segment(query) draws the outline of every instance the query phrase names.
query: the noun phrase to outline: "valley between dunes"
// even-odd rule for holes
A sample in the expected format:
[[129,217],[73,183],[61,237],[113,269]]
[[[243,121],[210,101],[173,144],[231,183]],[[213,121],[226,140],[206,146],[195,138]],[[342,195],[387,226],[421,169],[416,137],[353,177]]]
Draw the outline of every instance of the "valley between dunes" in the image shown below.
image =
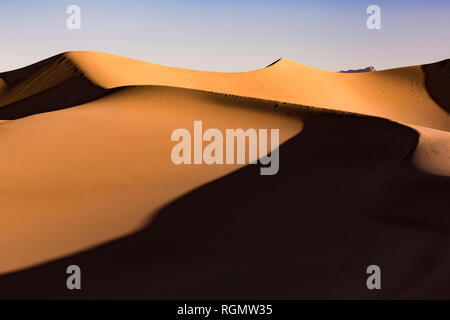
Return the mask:
[[[0,73],[0,298],[325,298],[450,298],[450,243],[448,239],[450,198],[450,59],[427,65],[353,74],[326,72],[282,58],[263,69],[239,73],[206,72],[167,67],[105,53],[87,52],[67,52],[17,70]],[[280,172],[273,176],[259,176],[258,166],[240,164],[228,165],[175,165],[171,160],[171,133],[178,128],[192,129],[194,120],[202,120],[204,128],[280,129]],[[69,292],[64,285],[65,266],[77,263],[85,269],[89,284],[81,293]],[[365,265],[380,264],[384,270],[383,293],[369,292],[365,287]]]

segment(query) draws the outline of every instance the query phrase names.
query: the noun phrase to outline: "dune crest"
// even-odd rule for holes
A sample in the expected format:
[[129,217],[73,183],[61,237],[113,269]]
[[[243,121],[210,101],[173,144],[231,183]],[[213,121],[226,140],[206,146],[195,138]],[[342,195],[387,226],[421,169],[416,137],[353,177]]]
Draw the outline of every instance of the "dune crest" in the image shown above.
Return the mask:
[[[431,98],[425,84],[425,76],[421,66],[415,66],[365,73],[341,73],[324,71],[303,65],[283,58],[264,68],[253,71],[237,73],[227,73],[199,71],[168,67],[105,53],[75,51],[66,53],[48,62],[52,65],[45,67],[43,71],[37,71],[37,75],[23,81],[33,84],[36,79],[57,69],[59,75],[56,80],[45,81],[31,91],[36,92],[41,91],[72,78],[80,73],[96,86],[106,89],[110,89],[127,86],[146,85],[160,85],[192,89],[311,106],[382,117],[397,121],[446,131],[450,131],[450,116],[445,108]],[[10,94],[1,94],[0,101],[12,101],[29,96],[33,93],[22,89],[20,84],[15,85],[19,87]]]
[[68,56],[92,81],[103,87],[108,88],[129,85],[163,85],[188,88],[291,103],[383,117],[397,121],[450,131],[450,115],[431,99],[425,87],[424,74],[420,66],[407,67],[367,73],[347,74],[323,71],[282,58],[265,68],[253,71],[238,73],[223,73],[188,70],[162,66],[113,55],[85,52],[69,52]]
[[426,79],[425,85],[434,101],[438,104],[442,106],[450,114],[450,73],[450,58],[442,61],[434,63],[423,65],[422,68],[425,73]]
[[116,91],[116,89],[105,89],[97,86],[84,76],[74,63],[64,55],[61,54],[21,69],[0,74],[8,84],[3,91],[0,90],[0,119],[7,120],[13,120],[36,114],[58,110],[78,105],[102,97],[109,93]]

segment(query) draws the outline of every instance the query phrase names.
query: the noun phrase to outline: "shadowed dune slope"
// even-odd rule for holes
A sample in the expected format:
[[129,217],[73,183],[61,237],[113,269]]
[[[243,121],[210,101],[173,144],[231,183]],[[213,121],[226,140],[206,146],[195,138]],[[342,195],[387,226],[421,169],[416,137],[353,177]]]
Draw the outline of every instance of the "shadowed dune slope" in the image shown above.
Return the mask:
[[2,92],[6,87],[6,83],[1,77],[0,80],[0,95]]
[[3,90],[0,89],[0,119],[5,120],[12,120],[17,119],[35,114],[57,110],[66,108],[81,104],[96,99],[119,89],[118,88],[104,89],[94,84],[82,74],[80,70],[68,59],[63,55],[59,55],[33,65],[18,70],[0,74],[6,81],[9,85]]
[[[450,277],[447,271],[450,267],[450,218],[444,209],[450,206],[448,195],[450,179],[422,173],[410,165],[410,156],[417,144],[418,134],[410,128],[382,119],[357,116],[326,114],[307,119],[303,131],[281,146],[282,164],[278,175],[260,177],[256,166],[249,166],[191,192],[162,209],[150,225],[137,234],[101,247],[25,271],[0,277],[0,298],[7,298],[200,298],[251,298],[450,298]],[[81,291],[68,291],[61,283],[65,281],[64,270],[70,263],[82,266],[85,286]],[[371,264],[381,265],[383,272],[383,290],[367,290],[365,267]]]
[[[105,53],[87,52],[68,52],[32,66],[0,75],[8,83],[14,83],[13,87],[0,95],[0,105],[23,99],[81,74],[99,87],[108,89],[126,86],[143,85],[158,85],[178,87],[305,105],[377,116],[404,123],[408,123],[442,130],[450,131],[450,116],[442,99],[432,99],[428,93],[427,88],[432,92],[439,91],[433,83],[426,86],[424,72],[420,66],[416,66],[359,74],[348,74],[322,71],[285,59],[280,59],[267,67],[255,71],[236,73],[226,73],[199,71],[168,67]],[[54,103],[62,108],[65,104]]]
[[7,72],[0,73],[0,77],[5,81],[8,86],[7,88],[0,97],[0,107],[26,98],[50,88],[67,80],[81,74],[74,64],[69,61],[63,54],[61,54],[23,68]]
[[438,104],[448,112],[450,113],[450,58],[442,61],[421,66],[426,76],[426,82],[425,80],[426,87],[431,96],[437,104]]
[[65,54],[60,54],[53,56],[43,60],[21,68],[13,70],[0,73],[0,77],[3,78],[6,83],[11,86],[30,77],[35,73],[48,66],[51,65],[61,58]]

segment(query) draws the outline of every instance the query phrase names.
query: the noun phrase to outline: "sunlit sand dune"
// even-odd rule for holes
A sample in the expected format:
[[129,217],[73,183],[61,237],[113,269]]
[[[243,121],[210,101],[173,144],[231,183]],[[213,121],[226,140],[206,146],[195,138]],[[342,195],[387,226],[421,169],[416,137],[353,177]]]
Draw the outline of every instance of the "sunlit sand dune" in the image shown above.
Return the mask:
[[274,113],[272,103],[175,88],[159,87],[138,87],[126,89],[90,103],[73,108],[50,113],[40,114],[0,125],[0,142],[3,151],[0,155],[0,197],[2,204],[2,222],[0,230],[0,272],[10,271],[64,255],[122,236],[143,226],[161,206],[202,184],[229,173],[244,165],[192,165],[178,166],[172,163],[170,156],[174,143],[170,140],[172,131],[178,128],[192,128],[194,120],[202,120],[205,128],[218,128],[225,132],[225,128],[280,128],[280,143],[297,134],[302,129],[302,121],[299,116]]
[[[125,238],[37,267],[0,277],[0,298],[17,298],[158,299],[297,298],[448,298],[449,242],[445,234],[450,225],[448,214],[450,182],[448,178],[423,173],[412,166],[408,157],[417,145],[418,134],[415,130],[381,118],[332,114],[320,114],[306,120],[302,132],[280,146],[280,172],[276,175],[263,177],[256,166],[248,166],[189,192],[161,209],[144,229]],[[98,226],[96,234],[114,230],[113,225],[140,216],[132,201],[140,197],[117,193],[118,199],[99,197],[104,209],[111,209],[109,201],[126,206],[120,214],[120,208],[105,213],[97,204],[95,211],[76,213],[81,222],[85,218],[84,228],[92,228],[89,222]],[[71,264],[80,265],[86,277],[84,289],[75,293],[65,288],[63,272]],[[366,266],[377,263],[383,267],[383,290],[375,291],[365,288]],[[160,195],[159,182],[147,193],[148,201],[155,195]],[[72,201],[85,202],[96,197],[85,193],[85,197],[76,197]],[[54,213],[71,213],[65,207]],[[72,233],[68,226],[60,233]],[[94,220],[95,215],[104,222]]]
[[[198,71],[162,66],[110,54],[90,52],[69,52],[51,59],[35,74],[29,75],[29,69],[23,69],[22,76],[28,76],[1,98],[0,103],[10,101],[20,100],[36,91],[51,87],[70,78],[77,77],[81,73],[96,85],[106,89],[134,85],[159,85],[180,87],[299,104],[384,117],[397,121],[443,130],[450,131],[450,115],[430,97],[425,85],[425,74],[420,66],[415,66],[367,73],[349,74],[323,71],[282,58],[269,66],[255,71],[236,73],[225,73]],[[39,86],[33,84],[39,78]],[[33,89],[24,90],[24,87]]]
[[[59,273],[67,264],[83,264],[96,277],[82,294],[87,298],[297,298],[373,297],[358,284],[365,264],[376,263],[391,268],[381,297],[450,297],[445,275],[435,274],[427,283],[427,270],[450,267],[445,235],[450,227],[448,214],[450,184],[450,126],[448,88],[448,60],[425,66],[414,66],[374,72],[346,74],[322,71],[283,58],[260,70],[238,73],[206,72],[167,67],[109,54],[90,52],[68,52],[21,69],[0,73],[0,251],[0,297],[70,298],[70,292],[46,275]],[[201,120],[205,128],[280,129],[280,172],[273,176],[259,176],[258,166],[241,164],[215,165],[175,165],[171,160],[171,133],[178,128],[192,129],[195,120]],[[271,276],[276,282],[264,285]],[[28,291],[19,290],[26,282]]]

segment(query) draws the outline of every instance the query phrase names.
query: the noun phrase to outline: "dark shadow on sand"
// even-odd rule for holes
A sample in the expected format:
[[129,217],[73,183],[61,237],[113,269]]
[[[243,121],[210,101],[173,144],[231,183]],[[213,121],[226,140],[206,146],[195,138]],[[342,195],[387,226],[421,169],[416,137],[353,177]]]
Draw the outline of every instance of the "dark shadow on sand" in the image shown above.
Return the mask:
[[36,114],[54,111],[68,108],[89,102],[120,90],[122,88],[105,89],[95,85],[83,76],[77,76],[62,83],[19,101],[0,107],[0,120],[13,120]]
[[[80,73],[56,85],[22,99],[0,107],[0,120],[13,120],[41,113],[49,112],[68,108],[89,102],[107,95],[121,89],[121,88],[106,89],[96,85]],[[26,67],[6,72],[0,73],[0,77],[4,80],[10,88],[20,84],[23,81],[54,65],[58,66],[66,62],[63,54],[59,54]],[[77,68],[70,62],[68,62],[75,70]],[[41,81],[45,81],[40,78],[36,78]],[[42,73],[39,77],[43,77]],[[71,72],[66,70],[65,72]]]
[[425,84],[431,98],[447,112],[450,113],[450,58],[442,61],[430,64],[422,65],[422,69],[425,74]]

